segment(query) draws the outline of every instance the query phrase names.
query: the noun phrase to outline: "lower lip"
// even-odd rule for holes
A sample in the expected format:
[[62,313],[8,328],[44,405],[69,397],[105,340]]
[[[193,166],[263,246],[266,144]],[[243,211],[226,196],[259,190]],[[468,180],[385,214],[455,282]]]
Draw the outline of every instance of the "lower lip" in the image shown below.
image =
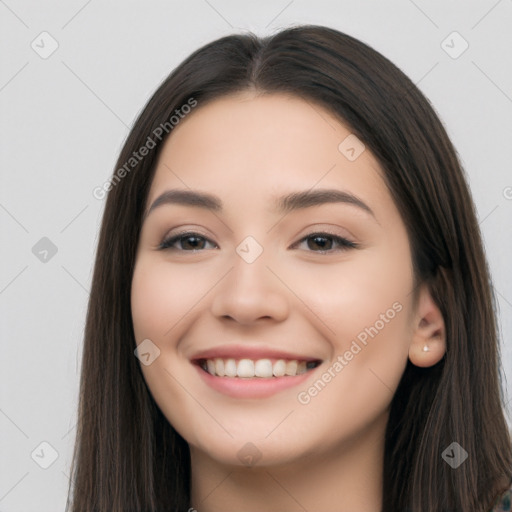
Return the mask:
[[254,378],[222,377],[214,376],[204,370],[199,365],[194,365],[205,383],[215,390],[226,395],[236,398],[263,398],[268,397],[278,392],[304,383],[319,366],[300,375],[293,376],[266,378]]

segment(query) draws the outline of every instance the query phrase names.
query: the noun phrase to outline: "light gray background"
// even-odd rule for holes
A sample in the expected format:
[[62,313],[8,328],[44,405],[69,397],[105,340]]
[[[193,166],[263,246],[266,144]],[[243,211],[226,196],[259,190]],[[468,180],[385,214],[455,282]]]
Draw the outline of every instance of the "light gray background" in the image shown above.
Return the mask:
[[[445,124],[469,176],[499,301],[505,374],[512,375],[512,280],[511,257],[512,179],[510,153],[512,138],[512,0],[450,1],[310,1],[292,0],[245,2],[230,0],[154,1],[122,1],[75,0],[67,2],[0,0],[0,39],[3,57],[0,72],[0,126],[2,186],[0,192],[2,263],[0,267],[1,349],[0,440],[0,512],[64,510],[75,424],[82,337],[95,248],[104,202],[93,197],[92,190],[108,180],[129,127],[156,87],[178,63],[199,46],[228,33],[251,30],[262,36],[294,23],[321,23],[342,30],[370,44],[400,67],[428,97]],[[43,263],[31,250],[42,237],[48,237],[59,251]],[[49,37],[39,35],[45,30],[59,43],[56,51],[45,60],[39,53],[51,49]],[[456,30],[470,46],[457,58],[450,57],[462,49],[463,40],[446,37]],[[39,466],[52,462],[52,449],[40,443],[48,442],[59,456],[46,470]],[[509,381],[507,401],[512,395],[512,385]]]

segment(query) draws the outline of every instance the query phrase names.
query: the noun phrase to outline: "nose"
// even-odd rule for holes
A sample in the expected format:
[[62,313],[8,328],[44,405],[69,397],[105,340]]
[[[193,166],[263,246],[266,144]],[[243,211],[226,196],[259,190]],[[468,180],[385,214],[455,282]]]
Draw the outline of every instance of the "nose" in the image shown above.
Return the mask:
[[286,287],[277,276],[278,272],[268,266],[266,259],[262,256],[250,263],[246,261],[236,253],[233,259],[233,265],[221,281],[215,288],[215,294],[211,306],[212,313],[218,318],[231,319],[239,324],[248,325],[264,319],[282,322],[289,315],[289,300]]

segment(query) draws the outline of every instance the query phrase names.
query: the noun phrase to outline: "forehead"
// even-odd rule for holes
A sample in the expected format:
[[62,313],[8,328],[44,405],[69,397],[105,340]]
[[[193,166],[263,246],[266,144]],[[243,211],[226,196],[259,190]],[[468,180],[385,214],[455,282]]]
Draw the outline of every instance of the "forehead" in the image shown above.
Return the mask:
[[[149,204],[167,188],[190,188],[213,192],[223,198],[225,203],[236,202],[239,206],[291,191],[308,190],[315,187],[347,190],[372,202],[392,202],[382,177],[382,172],[376,159],[351,132],[350,128],[339,120],[326,109],[312,102],[288,94],[275,94],[259,95],[253,92],[244,92],[214,100],[204,105],[200,104],[174,128],[166,141],[159,157],[148,200]],[[346,154],[347,144],[356,151],[354,160],[354,152]]]

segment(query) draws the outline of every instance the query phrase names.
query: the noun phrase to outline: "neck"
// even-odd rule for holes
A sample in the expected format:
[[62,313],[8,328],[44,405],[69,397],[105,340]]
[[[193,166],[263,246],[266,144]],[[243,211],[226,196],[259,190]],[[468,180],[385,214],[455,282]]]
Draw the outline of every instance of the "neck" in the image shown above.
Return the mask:
[[268,512],[324,510],[339,512],[363,511],[368,512],[380,512],[382,507],[382,484],[385,420],[373,425],[371,429],[348,442],[306,455],[287,465],[255,466],[251,467],[221,464],[204,453],[191,447],[192,477],[191,506],[199,512],[231,512],[243,510],[247,512]]

